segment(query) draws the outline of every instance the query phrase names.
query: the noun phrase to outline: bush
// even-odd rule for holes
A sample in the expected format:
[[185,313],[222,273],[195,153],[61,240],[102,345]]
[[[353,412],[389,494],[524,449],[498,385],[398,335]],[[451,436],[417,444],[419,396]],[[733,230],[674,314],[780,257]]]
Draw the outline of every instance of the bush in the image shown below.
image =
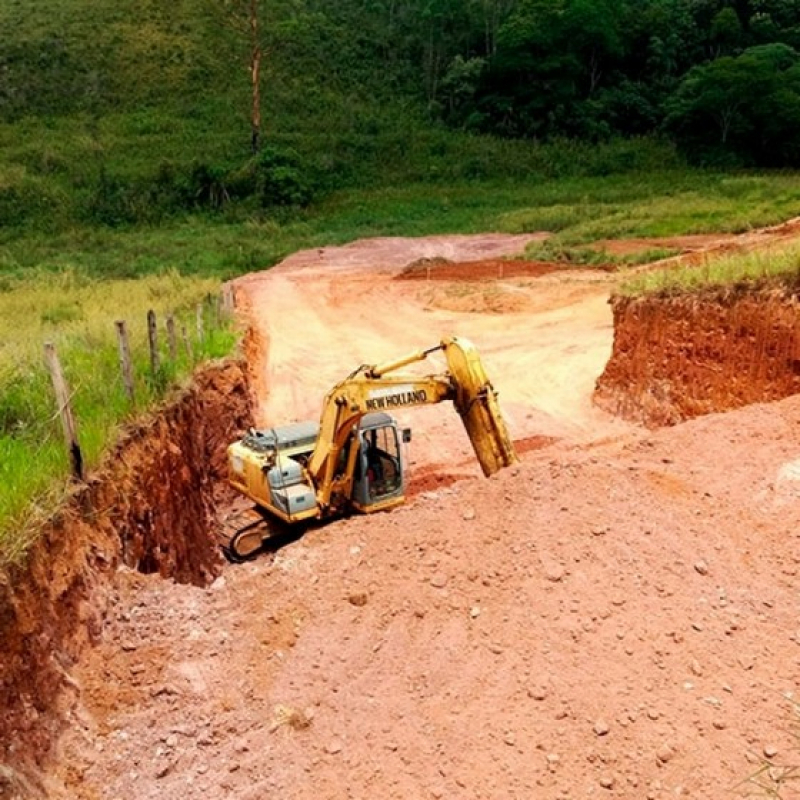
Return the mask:
[[293,206],[306,207],[311,203],[318,188],[318,179],[311,168],[293,149],[268,146],[257,156],[255,165],[259,188],[261,206],[267,208],[275,206]]

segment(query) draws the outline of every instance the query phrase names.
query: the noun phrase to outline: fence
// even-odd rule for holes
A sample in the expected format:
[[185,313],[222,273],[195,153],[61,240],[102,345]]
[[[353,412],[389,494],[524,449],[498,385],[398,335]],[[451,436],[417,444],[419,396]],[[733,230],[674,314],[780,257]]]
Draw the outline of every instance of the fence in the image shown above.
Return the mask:
[[[178,324],[173,313],[165,315],[163,331],[166,342],[166,353],[161,343],[159,321],[155,310],[147,311],[146,320],[149,370],[146,375],[137,375],[133,361],[128,320],[114,321],[117,343],[120,378],[130,410],[136,410],[142,382],[146,380],[151,391],[154,386],[158,395],[168,386],[170,377],[175,374],[175,366],[181,357],[178,345]],[[56,347],[51,341],[44,344],[45,359],[54,391],[57,413],[61,421],[72,477],[81,481],[84,476],[84,460],[80,444],[78,422],[73,409],[73,394],[65,377]],[[183,342],[186,360],[192,366],[196,355],[204,353],[207,336],[226,326],[233,312],[233,297],[227,286],[221,297],[208,296],[194,308],[194,341],[185,322],[180,325],[180,334]]]

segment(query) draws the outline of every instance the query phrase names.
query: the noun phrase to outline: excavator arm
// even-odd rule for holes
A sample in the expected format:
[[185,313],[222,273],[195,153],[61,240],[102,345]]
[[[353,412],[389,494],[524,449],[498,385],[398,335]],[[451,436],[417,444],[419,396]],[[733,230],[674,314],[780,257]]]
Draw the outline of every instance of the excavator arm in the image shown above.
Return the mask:
[[[374,411],[390,411],[400,408],[432,404],[452,400],[462,420],[484,474],[488,476],[518,460],[499,408],[495,391],[487,377],[477,350],[470,342],[461,338],[446,338],[436,347],[416,352],[396,361],[381,365],[364,365],[334,387],[325,399],[320,424],[319,436],[307,468],[316,489],[317,502],[323,511],[330,508],[334,496],[348,496],[352,480],[352,454],[348,469],[337,475],[337,464],[352,431],[364,415]],[[443,351],[448,365],[448,372],[423,377],[391,374],[397,370],[412,363],[422,361],[438,350]]]

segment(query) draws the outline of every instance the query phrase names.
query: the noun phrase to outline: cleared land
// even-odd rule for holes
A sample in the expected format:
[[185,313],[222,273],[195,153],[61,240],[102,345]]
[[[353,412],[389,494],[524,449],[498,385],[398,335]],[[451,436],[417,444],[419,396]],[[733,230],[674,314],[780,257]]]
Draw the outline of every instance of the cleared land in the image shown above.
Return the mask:
[[416,435],[409,451],[414,499],[396,513],[333,523],[252,564],[228,568],[209,589],[189,588],[126,571],[119,573],[100,646],[85,655],[74,672],[71,720],[52,782],[54,794],[78,798],[157,797],[419,797],[733,797],[766,756],[781,764],[794,759],[790,701],[800,670],[796,600],[800,402],[795,398],[702,419],[653,433],[605,415],[591,404],[591,393],[612,349],[611,275],[574,271],[534,277],[470,280],[468,263],[462,280],[394,280],[419,259],[481,261],[519,252],[526,238],[439,237],[425,240],[375,240],[299,253],[275,269],[237,282],[241,308],[255,328],[250,356],[257,365],[263,424],[316,416],[324,391],[359,363],[393,357],[457,332],[476,341],[497,388],[524,461],[487,482],[480,478],[455,414],[446,405],[406,413]]

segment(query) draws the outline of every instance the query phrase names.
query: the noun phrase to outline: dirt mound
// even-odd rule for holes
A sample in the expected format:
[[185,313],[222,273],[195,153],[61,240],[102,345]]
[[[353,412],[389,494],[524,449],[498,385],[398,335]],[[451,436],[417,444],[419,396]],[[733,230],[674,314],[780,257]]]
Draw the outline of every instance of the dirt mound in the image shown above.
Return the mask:
[[153,797],[383,797],[612,797],[624,798],[719,797],[759,768],[767,752],[776,762],[791,761],[794,744],[784,692],[796,690],[798,640],[796,609],[800,491],[792,468],[799,454],[800,402],[795,398],[773,407],[759,406],[590,449],[556,446],[530,454],[521,465],[488,481],[471,480],[428,491],[399,511],[373,518],[354,518],[311,531],[275,556],[229,570],[208,589],[181,587],[127,572],[119,577],[103,643],[87,655],[74,676],[81,694],[72,728],[62,743],[60,777],[70,798]]
[[492,280],[523,277],[536,277],[564,270],[564,265],[553,262],[509,259],[487,259],[455,263],[448,260],[440,259],[420,259],[413,262],[403,269],[394,279],[401,280],[436,280],[461,281]]

